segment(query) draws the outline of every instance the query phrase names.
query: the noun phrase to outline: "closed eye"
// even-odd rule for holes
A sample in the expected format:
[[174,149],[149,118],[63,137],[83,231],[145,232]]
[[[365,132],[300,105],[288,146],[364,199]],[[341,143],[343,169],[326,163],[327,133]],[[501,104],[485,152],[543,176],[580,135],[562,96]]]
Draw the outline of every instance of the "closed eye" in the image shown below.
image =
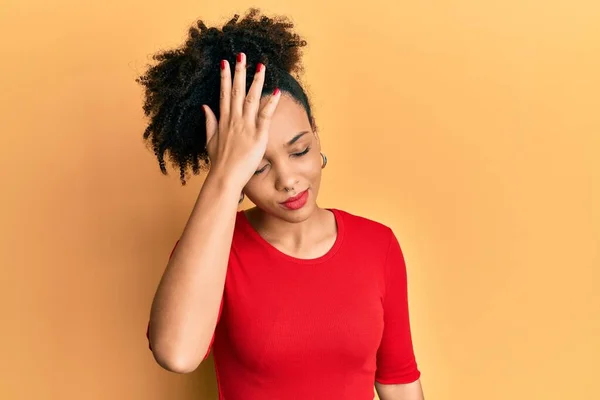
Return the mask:
[[[310,151],[311,147],[309,145],[305,150],[299,153],[293,153],[292,156],[297,157],[301,157],[305,155]],[[268,164],[262,168],[254,173],[254,175],[258,175],[262,173],[267,168]]]
[[309,145],[305,150],[299,153],[295,153],[291,155],[298,157],[302,156],[306,154],[310,151],[311,147]]

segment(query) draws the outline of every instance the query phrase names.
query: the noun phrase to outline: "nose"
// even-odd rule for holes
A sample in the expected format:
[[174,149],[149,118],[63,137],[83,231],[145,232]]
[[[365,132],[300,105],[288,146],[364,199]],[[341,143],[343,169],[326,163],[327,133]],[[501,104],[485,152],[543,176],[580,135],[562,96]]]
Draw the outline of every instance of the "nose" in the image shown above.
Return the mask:
[[278,165],[276,169],[276,175],[275,188],[279,191],[283,191],[287,192],[300,189],[296,186],[299,182],[293,170],[290,166],[284,163]]

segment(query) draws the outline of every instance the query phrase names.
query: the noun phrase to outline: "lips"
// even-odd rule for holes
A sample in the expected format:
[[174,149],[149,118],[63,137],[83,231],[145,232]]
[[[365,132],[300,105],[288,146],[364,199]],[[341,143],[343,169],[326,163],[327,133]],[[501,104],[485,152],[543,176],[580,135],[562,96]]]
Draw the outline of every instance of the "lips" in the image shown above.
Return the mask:
[[284,204],[292,202],[302,197],[306,191],[306,190],[302,192],[301,192],[295,196],[289,198],[285,201],[280,204]]

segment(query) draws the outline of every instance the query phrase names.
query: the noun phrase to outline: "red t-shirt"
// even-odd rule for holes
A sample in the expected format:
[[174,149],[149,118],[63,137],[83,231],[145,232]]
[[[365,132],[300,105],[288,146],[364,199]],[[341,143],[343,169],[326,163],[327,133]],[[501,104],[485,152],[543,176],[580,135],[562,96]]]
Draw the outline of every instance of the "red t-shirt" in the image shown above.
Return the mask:
[[336,209],[328,209],[335,214],[338,232],[334,246],[324,255],[315,259],[298,259],[282,253],[259,235],[241,210],[237,214],[224,291],[215,332],[206,356],[213,350],[220,400],[309,399],[373,400],[375,380],[383,384],[411,383],[420,377],[413,350],[408,311],[406,268],[399,242],[391,229],[383,224]]

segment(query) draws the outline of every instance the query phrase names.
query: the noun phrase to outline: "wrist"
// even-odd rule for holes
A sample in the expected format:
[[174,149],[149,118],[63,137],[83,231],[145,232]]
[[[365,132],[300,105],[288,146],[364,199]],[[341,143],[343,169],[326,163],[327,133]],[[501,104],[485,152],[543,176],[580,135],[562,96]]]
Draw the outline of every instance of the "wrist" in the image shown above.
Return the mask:
[[210,170],[206,178],[205,183],[213,184],[218,188],[220,192],[229,193],[233,195],[234,197],[239,198],[243,189],[245,185],[239,182],[232,178],[232,174],[215,168]]

